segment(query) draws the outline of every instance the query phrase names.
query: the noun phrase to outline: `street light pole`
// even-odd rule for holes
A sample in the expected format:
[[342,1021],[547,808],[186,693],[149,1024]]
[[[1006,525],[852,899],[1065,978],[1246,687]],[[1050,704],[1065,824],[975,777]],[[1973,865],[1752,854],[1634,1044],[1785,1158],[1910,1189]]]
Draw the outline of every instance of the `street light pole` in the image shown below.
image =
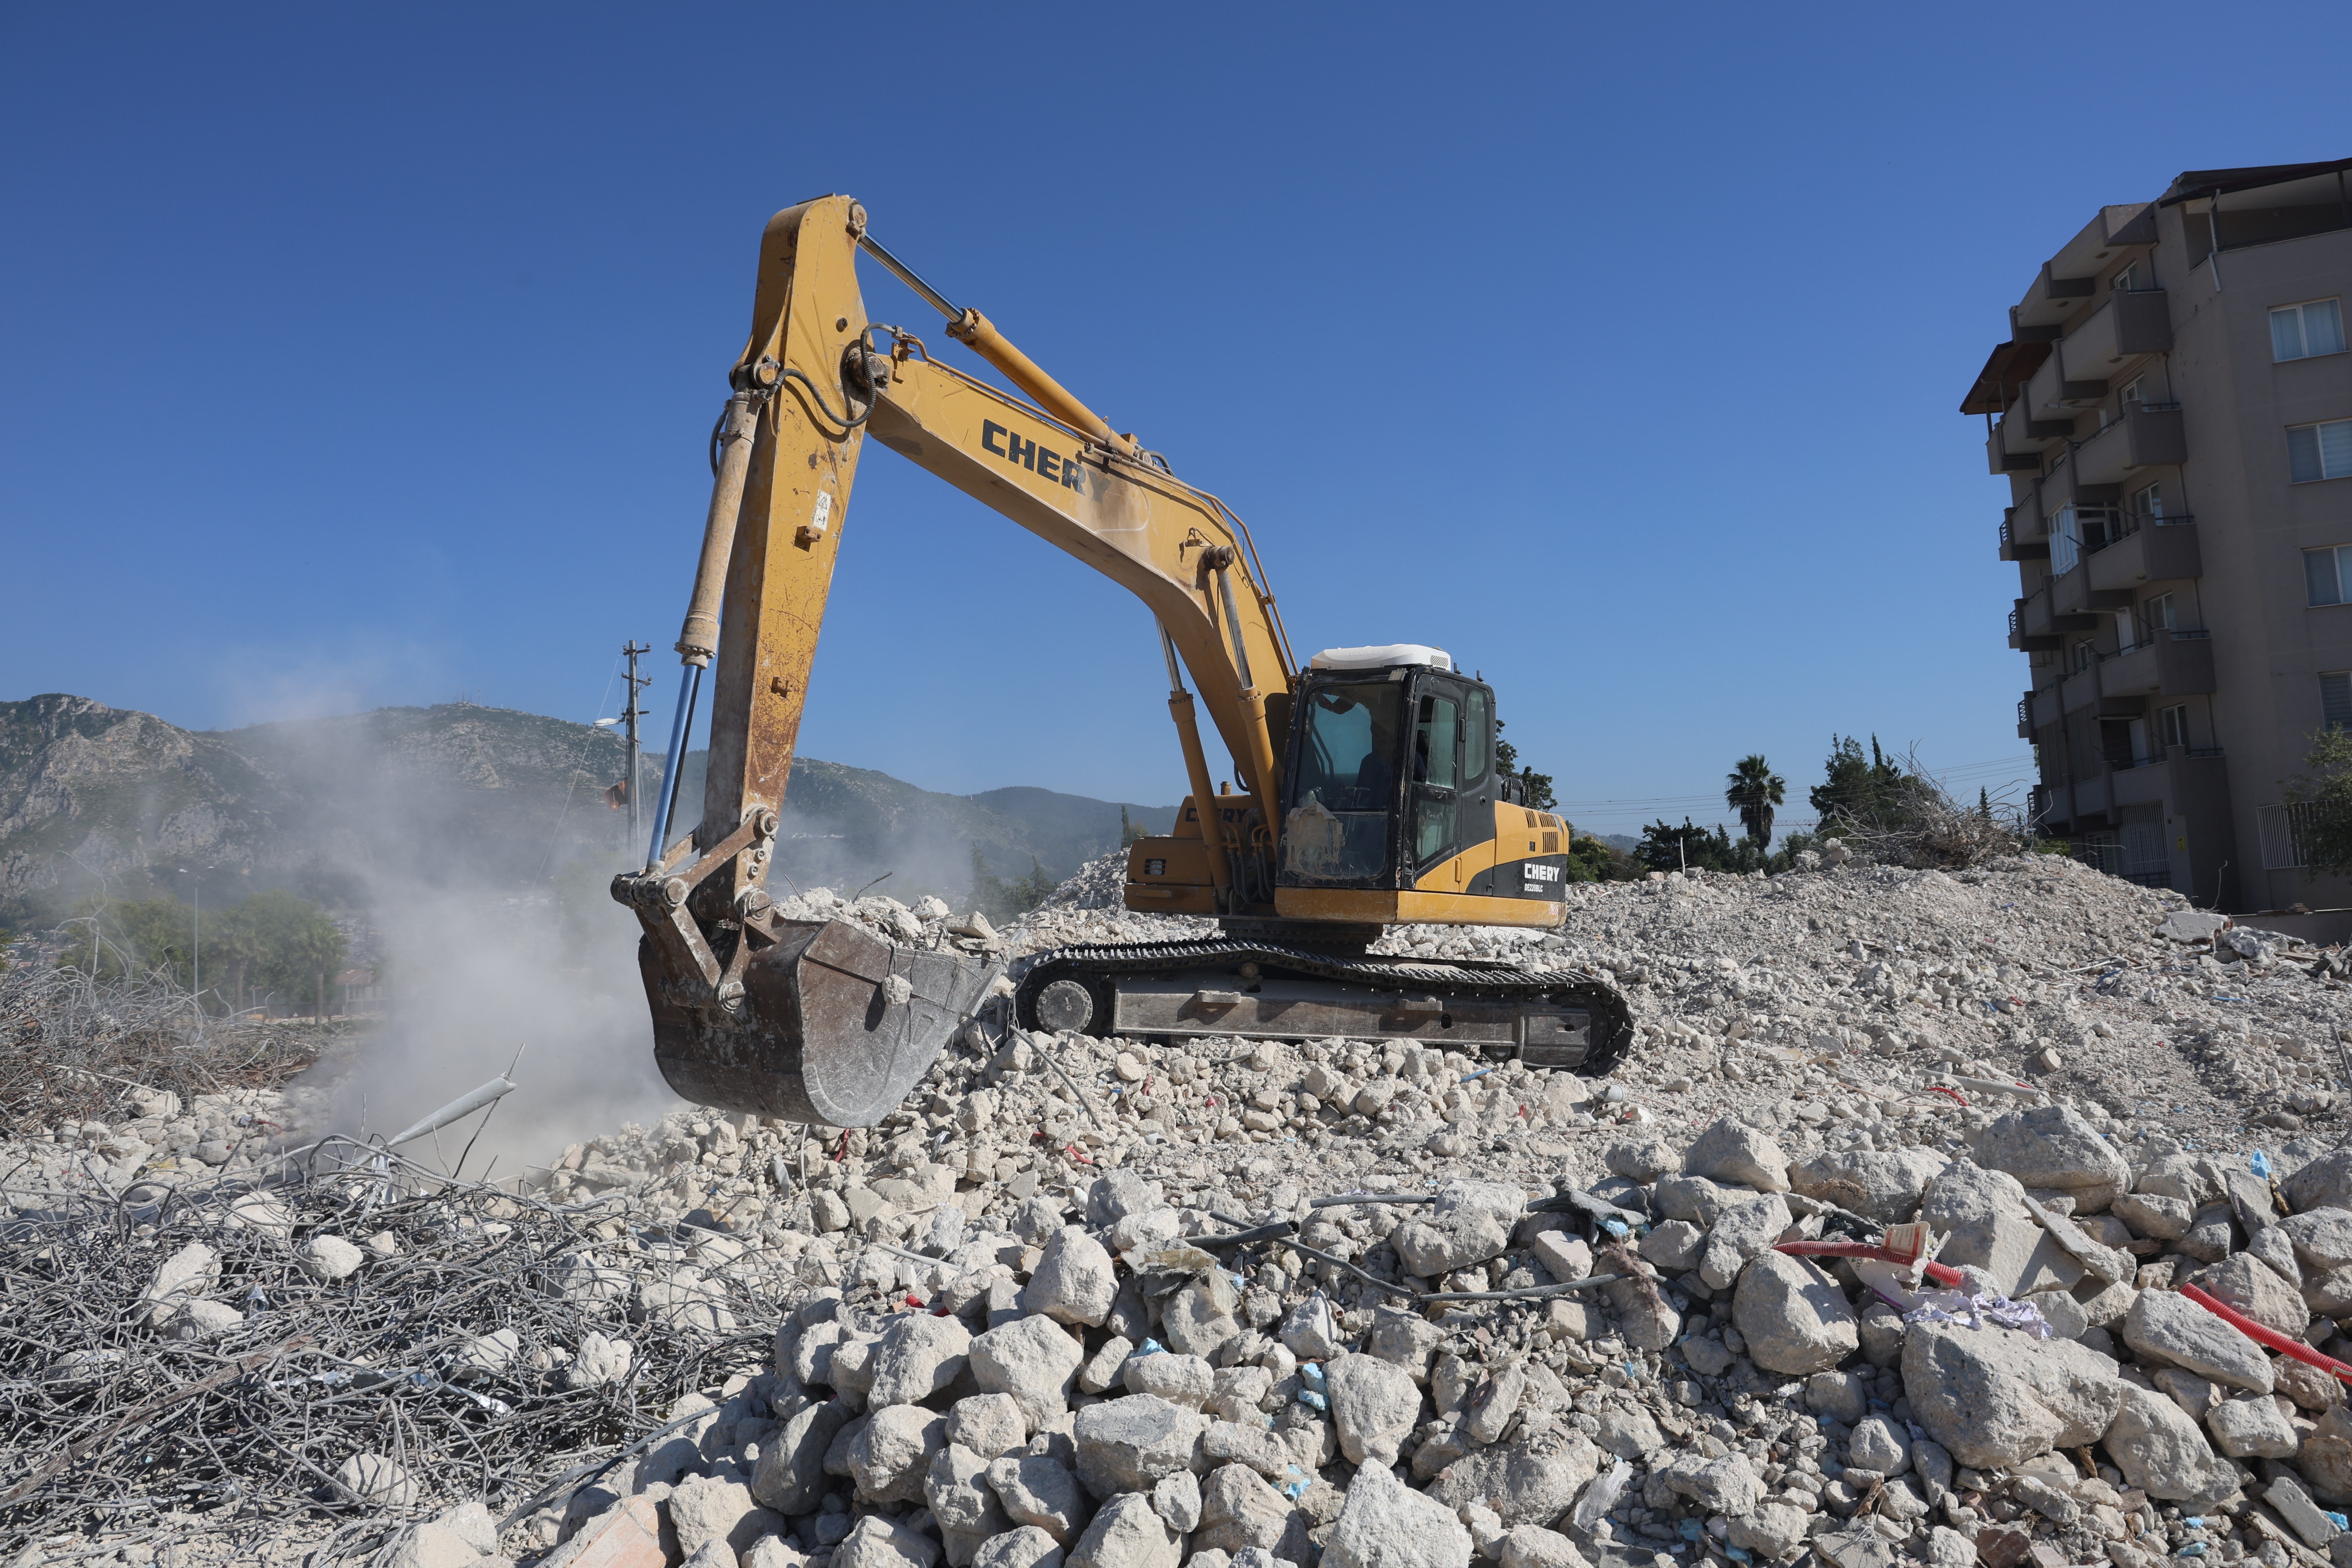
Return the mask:
[[212,865],[193,872],[185,868],[178,868],[178,875],[192,875],[194,890],[194,952],[192,961],[192,990],[195,1004],[199,1037],[203,1029],[204,1010],[202,1003],[201,965],[201,900],[202,875],[217,868]]

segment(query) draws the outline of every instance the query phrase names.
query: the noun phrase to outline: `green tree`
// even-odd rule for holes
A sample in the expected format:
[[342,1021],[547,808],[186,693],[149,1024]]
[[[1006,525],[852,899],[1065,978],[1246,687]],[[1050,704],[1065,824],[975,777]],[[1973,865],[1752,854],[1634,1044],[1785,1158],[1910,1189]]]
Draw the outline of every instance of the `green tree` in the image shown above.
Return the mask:
[[[241,1012],[245,1006],[248,979],[261,951],[255,926],[244,905],[230,906],[205,921],[203,933],[203,959],[215,975],[205,988],[229,1011]],[[220,975],[227,975],[227,985],[221,985]]]
[[285,889],[269,889],[251,895],[240,909],[251,924],[256,952],[255,979],[289,1000],[309,995],[317,1016],[325,1017],[328,983],[342,966],[348,951],[341,931],[319,906]]
[[1516,777],[1524,789],[1527,806],[1539,810],[1556,810],[1553,776],[1549,774],[1517,771],[1517,748],[1501,738],[1506,723],[1498,718],[1495,722],[1496,740],[1495,750],[1496,772],[1501,775]]
[[1893,827],[1901,814],[1903,772],[1885,758],[1875,734],[1871,737],[1868,761],[1864,760],[1861,742],[1853,737],[1833,735],[1832,748],[1824,764],[1824,782],[1809,792],[1809,800],[1825,826],[1834,821],[1859,827]]
[[1748,837],[1760,849],[1770,845],[1775,807],[1785,801],[1785,781],[1771,771],[1765,756],[1758,752],[1743,757],[1727,777],[1726,802],[1737,810]]
[[1567,879],[1572,882],[1622,881],[1638,879],[1643,869],[1626,853],[1589,835],[1571,837],[1566,868]]
[[994,920],[1011,920],[1038,906],[1059,883],[1033,855],[1031,873],[1007,880],[993,873],[976,843],[972,847],[971,905]]
[[1743,871],[1758,868],[1760,859],[1754,844],[1743,839],[1735,844],[1725,827],[1700,828],[1687,817],[1678,828],[1661,819],[1645,827],[1633,857],[1646,870],[1671,871],[1686,867],[1717,871]]
[[159,974],[184,987],[192,980],[194,945],[193,908],[167,895],[137,901],[94,898],[80,901],[68,923],[70,934],[62,963],[100,979],[135,981]]
[[971,908],[997,919],[1007,910],[1009,904],[1008,891],[1003,879],[992,872],[978,845],[974,843],[971,847],[971,883],[966,900]]
[[2291,815],[2291,830],[2308,875],[2352,875],[2352,731],[2332,727],[2315,731],[2309,738],[2303,773],[2287,781],[2282,793],[2289,803],[2300,808]]
[[1128,809],[1123,804],[1120,808],[1121,825],[1118,847],[1123,850],[1149,835],[1143,826],[1131,822]]

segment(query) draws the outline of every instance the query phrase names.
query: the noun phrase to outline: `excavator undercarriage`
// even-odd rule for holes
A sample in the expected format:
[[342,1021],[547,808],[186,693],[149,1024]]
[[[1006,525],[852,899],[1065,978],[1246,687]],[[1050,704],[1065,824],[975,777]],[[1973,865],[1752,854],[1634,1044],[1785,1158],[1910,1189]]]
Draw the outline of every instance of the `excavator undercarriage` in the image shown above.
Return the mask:
[[1224,938],[1202,941],[1068,947],[1039,955],[1015,992],[1016,1018],[1024,1027],[1145,1037],[1370,1038],[1405,1040],[1599,1076],[1615,1066],[1633,1038],[1631,1013],[1618,992],[1587,975],[1530,970],[1504,962],[1357,954]]

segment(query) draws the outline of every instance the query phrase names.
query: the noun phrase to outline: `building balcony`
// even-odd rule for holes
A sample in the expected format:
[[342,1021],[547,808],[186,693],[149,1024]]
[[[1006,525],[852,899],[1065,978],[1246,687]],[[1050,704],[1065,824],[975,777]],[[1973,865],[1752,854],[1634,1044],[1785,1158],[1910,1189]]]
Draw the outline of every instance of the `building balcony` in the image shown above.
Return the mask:
[[2156,237],[2152,203],[2105,205],[2043,266],[2032,287],[2011,313],[2013,327],[2062,321],[2096,291],[2096,277],[2120,250],[2154,245]]
[[2021,698],[2017,709],[2017,734],[2020,739],[2031,740],[2033,731],[2031,715],[2032,693]]
[[2089,710],[2101,718],[2124,718],[2143,715],[2146,706],[2145,697],[2132,694],[2116,695],[2105,690],[2101,678],[2101,665],[2095,662],[2088,668],[2070,673],[2055,688],[2046,689],[2055,693],[2057,709],[2068,714]]
[[2054,631],[2094,629],[2097,625],[2096,612],[2125,607],[2131,602],[2129,593],[2097,589],[2092,584],[2088,563],[2079,559],[2072,569],[2053,578],[2049,592]]
[[2186,460],[2185,435],[2179,404],[2126,403],[2118,417],[2106,427],[2074,446],[2070,456],[2077,500],[2088,500],[2085,488],[2120,486],[2137,470],[2148,467],[2178,464]]
[[2112,774],[2103,773],[2089,778],[2074,780],[2071,787],[2073,817],[2077,826],[2094,818],[2102,820],[2113,810]]
[[2062,699],[2063,687],[2062,683],[2042,687],[2029,694],[2031,724],[2035,731],[2053,729],[2059,723],[2063,710]]
[[2021,405],[2013,406],[1996,422],[1987,439],[1989,471],[1998,477],[2017,472],[2037,472],[2042,467],[2047,447],[2071,436],[2074,426],[2072,416],[2053,422],[2028,418]]
[[2219,748],[2192,749],[2170,746],[2162,755],[2136,760],[2131,766],[2115,768],[2108,775],[2116,805],[2161,805],[2173,814],[2184,816],[2206,810],[2213,802],[2227,799],[2223,753]]
[[[2045,526],[2038,517],[2029,521],[2023,514],[2027,509],[2012,508],[2000,525],[2000,559],[2006,562],[2027,560],[2046,560],[2051,553]],[[2021,525],[2031,526],[2041,531],[2031,537],[2018,537],[2014,531]]]
[[2096,277],[2053,275],[2053,267],[2075,265],[2073,257],[2063,253],[2061,257],[2045,263],[2025,298],[2011,312],[2013,327],[2055,325],[2074,310],[2096,291]]
[[2024,409],[2033,419],[2064,424],[2071,437],[2074,418],[2084,411],[2094,409],[2108,393],[2110,384],[2102,376],[2077,376],[2068,370],[2062,342],[2028,381],[2022,400]]
[[2059,629],[2053,623],[2050,608],[2050,594],[2046,585],[2029,596],[2016,601],[2011,617],[2011,646],[2021,650],[2040,651],[2053,649],[2060,646]]
[[2058,695],[2063,689],[2063,683],[2056,687],[2042,687],[2032,694],[2032,718],[2035,729],[2054,729],[2058,724],[2058,717],[2063,710],[2058,703]]
[[2174,344],[2167,293],[2164,289],[2146,289],[2116,294],[2060,342],[2052,357],[2063,361],[2064,376],[2076,382],[2110,381],[2126,362],[2146,354],[2169,352]]
[[2201,552],[2194,519],[2185,516],[2150,520],[2126,515],[2121,525],[2128,531],[2087,556],[2090,589],[2095,592],[2126,592],[2148,583],[2201,577]]
[[2159,631],[2135,648],[2105,657],[2096,667],[2101,694],[2109,699],[2170,698],[2210,694],[2216,690],[2210,635],[2201,631]]

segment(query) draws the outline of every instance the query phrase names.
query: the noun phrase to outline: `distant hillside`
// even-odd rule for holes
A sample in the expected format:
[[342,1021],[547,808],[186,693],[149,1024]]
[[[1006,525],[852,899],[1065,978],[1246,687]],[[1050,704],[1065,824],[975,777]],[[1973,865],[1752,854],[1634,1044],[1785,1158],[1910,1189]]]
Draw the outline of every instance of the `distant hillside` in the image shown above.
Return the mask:
[[[186,731],[152,716],[58,693],[0,705],[0,923],[51,918],[101,887],[121,897],[189,889],[189,872],[201,874],[207,896],[234,898],[257,886],[289,886],[333,904],[363,903],[370,883],[392,876],[409,885],[488,885],[520,890],[572,868],[602,873],[641,858],[643,846],[623,846],[625,816],[607,808],[602,794],[625,770],[623,742],[611,732],[539,715],[466,705],[404,708],[222,731]],[[886,891],[957,896],[968,887],[974,845],[1001,875],[1026,874],[1032,859],[1060,874],[1117,843],[1120,805],[1024,787],[964,797],[925,791],[880,773],[802,757],[794,764],[775,870],[778,882],[857,887],[888,873]],[[687,758],[680,817],[699,811],[703,754]],[[1132,818],[1159,832],[1171,826],[1174,808],[1127,805]],[[650,755],[643,788],[650,801],[662,759]]]

